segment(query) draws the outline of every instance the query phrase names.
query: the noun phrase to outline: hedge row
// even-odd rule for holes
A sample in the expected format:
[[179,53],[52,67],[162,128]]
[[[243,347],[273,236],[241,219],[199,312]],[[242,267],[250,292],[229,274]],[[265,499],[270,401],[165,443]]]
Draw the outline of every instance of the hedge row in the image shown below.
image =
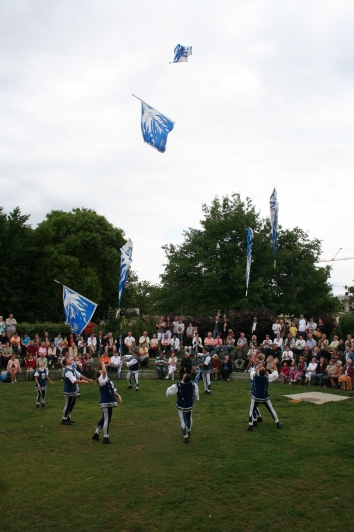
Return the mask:
[[63,338],[68,337],[71,332],[70,326],[64,323],[54,323],[50,322],[34,323],[27,323],[23,322],[23,323],[17,325],[17,333],[22,337],[23,333],[27,333],[30,338],[33,338],[36,332],[41,337],[43,337],[44,333],[48,331],[49,337],[55,338],[59,332]]

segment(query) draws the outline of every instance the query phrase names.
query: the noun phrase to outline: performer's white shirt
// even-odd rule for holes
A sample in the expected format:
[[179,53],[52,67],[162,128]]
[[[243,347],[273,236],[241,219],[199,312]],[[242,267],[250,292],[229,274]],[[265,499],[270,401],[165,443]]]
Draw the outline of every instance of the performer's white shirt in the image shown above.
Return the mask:
[[[279,375],[278,371],[275,369],[273,372],[267,375],[268,380],[268,384],[269,383],[276,381],[278,379]],[[252,368],[250,372],[250,378],[253,379],[256,373],[255,368]]]
[[[66,373],[65,375],[66,379],[67,377],[71,383],[75,383],[76,381],[81,379],[81,374],[76,370],[74,370],[74,375],[71,371]],[[70,366],[66,366],[67,369]]]
[[129,362],[126,361],[126,365],[129,367],[137,363],[138,362],[138,358],[132,357],[131,360],[127,361]]
[[[177,394],[178,390],[177,384],[173,384],[173,385],[169,387],[166,391],[166,396],[172,396]],[[199,401],[199,390],[197,385],[193,382],[193,399]]]

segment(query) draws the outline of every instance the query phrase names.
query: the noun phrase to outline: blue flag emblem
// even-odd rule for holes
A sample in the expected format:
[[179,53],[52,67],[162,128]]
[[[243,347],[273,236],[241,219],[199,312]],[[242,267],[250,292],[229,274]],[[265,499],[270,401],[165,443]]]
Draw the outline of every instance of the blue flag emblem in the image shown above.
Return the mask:
[[65,322],[70,325],[72,332],[76,334],[80,334],[89,322],[91,319],[97,307],[97,304],[69,288],[63,285],[63,300],[64,306]]
[[145,142],[149,144],[160,152],[163,153],[166,149],[167,137],[169,132],[173,130],[174,126],[174,122],[161,113],[142,101],[142,111],[141,124],[142,134]]
[[184,46],[179,44],[175,47],[174,52],[175,56],[174,57],[173,63],[186,62],[188,62],[188,56],[193,54],[192,53],[192,46]]

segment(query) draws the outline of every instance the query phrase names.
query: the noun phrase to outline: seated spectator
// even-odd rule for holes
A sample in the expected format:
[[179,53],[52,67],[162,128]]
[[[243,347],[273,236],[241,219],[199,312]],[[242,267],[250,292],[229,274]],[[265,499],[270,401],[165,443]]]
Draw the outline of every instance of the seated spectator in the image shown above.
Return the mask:
[[323,387],[327,387],[329,384],[331,387],[331,379],[336,370],[336,365],[334,360],[332,359],[330,359],[328,364],[325,370],[325,375],[323,378]]
[[317,324],[315,323],[313,318],[310,318],[310,320],[307,324],[307,329],[306,327],[307,332],[311,334],[311,336],[312,336],[314,332],[315,332],[317,328]]
[[166,371],[165,366],[167,365],[167,361],[165,357],[165,355],[163,351],[161,351],[159,355],[159,356],[156,357],[155,362],[155,367],[157,371],[159,380],[160,379],[163,379],[165,375]]
[[2,368],[3,367],[7,368],[8,363],[13,353],[12,347],[9,344],[7,341],[1,355]]
[[344,367],[343,372],[338,378],[338,383],[339,383],[342,390],[346,390],[351,391],[352,389],[353,382],[354,378],[352,360],[348,358]]
[[41,345],[41,340],[38,334],[39,333],[35,333],[33,338],[34,344],[37,348]]
[[84,358],[88,351],[87,344],[85,340],[84,339],[81,343],[81,344],[77,349],[78,354],[82,355],[81,356],[81,358]]
[[110,368],[110,358],[105,352],[99,359],[101,366],[103,362],[104,363],[107,370],[111,369]]
[[307,365],[311,363],[312,359],[312,352],[306,344],[303,355],[307,364]]
[[266,335],[266,337],[264,341],[263,342],[263,349],[265,352],[266,358],[270,354],[272,350],[272,346],[273,344],[272,340],[271,340],[269,335]]
[[35,345],[34,341],[32,340],[30,340],[29,344],[26,349],[26,356],[29,356],[31,353],[33,357],[35,360],[38,354],[38,349]]
[[149,353],[148,346],[143,341],[139,349],[139,355],[140,367],[141,367],[145,366],[149,368],[148,362],[149,360]]
[[121,358],[117,351],[116,351],[110,358],[109,366],[112,371],[116,371],[118,376],[118,373],[120,373],[121,365]]
[[312,358],[315,357],[317,361],[318,363],[321,357],[321,354],[319,348],[317,346],[313,349],[312,354]]
[[342,362],[338,360],[335,366],[335,369],[332,375],[331,376],[331,384],[333,388],[339,388],[338,382],[339,378],[343,373],[343,369]]
[[55,347],[54,342],[51,342],[47,352],[48,362],[48,366],[50,366],[55,367],[57,362],[57,351]]
[[276,350],[280,353],[282,350],[283,352],[283,340],[280,335],[280,333],[277,333],[277,335],[273,342],[273,346],[276,346]]
[[315,385],[316,380],[316,376],[317,368],[318,363],[316,357],[313,357],[311,362],[308,366],[306,370],[306,376],[305,385],[306,383],[310,386],[312,381]]
[[287,362],[284,362],[282,367],[281,370],[282,384],[285,384],[289,379],[290,368],[289,367]]
[[[97,349],[97,340],[94,335],[95,334],[90,334],[87,340],[87,346],[88,352],[92,358],[95,354]],[[103,353],[103,348],[102,351]]]
[[295,342],[295,346],[293,350],[293,352],[295,356],[295,360],[298,360],[303,356],[306,345],[306,342],[302,335],[303,334],[300,334],[298,339]]
[[15,383],[17,382],[16,375],[21,372],[21,370],[19,362],[16,358],[14,353],[13,353],[10,358],[7,365],[7,371],[9,374],[11,378],[11,383]]
[[242,351],[242,356],[243,360],[245,360],[247,352],[248,352],[248,342],[243,332],[241,332],[239,337],[236,343],[236,346],[237,352]]
[[317,343],[316,341],[313,337],[311,333],[310,332],[307,336],[306,346],[308,347],[311,352],[312,352],[315,347],[317,347]]
[[173,334],[173,336],[171,340],[170,341],[171,348],[171,352],[175,354],[175,355],[177,358],[180,351],[180,342],[178,338],[177,339],[177,334]]
[[189,353],[190,354],[192,353],[192,349],[193,339],[190,333],[188,332],[187,332],[183,342],[184,347],[184,351]]
[[[46,358],[48,354],[48,349],[46,345],[45,346],[45,342],[41,342],[40,346],[38,348],[38,356],[42,358]],[[48,365],[44,366],[47,367],[47,366]]]
[[335,349],[336,350],[337,350],[339,343],[338,336],[336,335],[334,335],[333,340],[330,344],[329,347],[329,351],[331,355]]
[[41,348],[41,346],[38,350],[38,354],[36,361],[36,368],[38,368],[40,362],[41,363],[42,363],[45,368],[48,369],[47,350],[46,346],[45,348],[44,346],[41,352],[39,352],[39,351]]
[[251,343],[254,347],[258,346],[258,340],[256,335],[254,333],[251,338]]
[[214,340],[214,350],[215,354],[218,354],[220,351],[223,345],[223,342],[221,336],[218,334]]
[[193,337],[193,326],[192,322],[189,322],[189,324],[187,328],[186,329],[186,335],[189,334],[190,334],[191,337]]
[[318,347],[321,353],[321,356],[327,358],[325,359],[329,358],[329,343],[326,337],[326,334],[322,334],[322,335],[319,341],[318,342]]
[[10,344],[12,348],[13,352],[16,356],[19,356],[21,351],[20,342],[20,338],[16,332],[15,332],[11,338],[10,340]]
[[83,368],[84,376],[86,376],[88,378],[92,378],[94,375],[94,364],[92,356],[91,357],[90,353],[86,353],[83,363]]
[[222,364],[221,360],[219,358],[218,354],[214,354],[211,365],[212,369],[211,372],[212,380],[217,381],[220,373],[220,371]]
[[350,349],[351,351],[354,346],[353,343],[353,338],[351,334],[348,334],[347,337],[347,339],[345,343],[345,346],[348,346]]
[[84,342],[85,341],[83,336],[80,336],[78,341],[77,343],[77,347],[79,348],[83,346]]
[[161,345],[162,351],[166,352],[170,351],[171,344],[171,340],[168,334],[169,333],[164,333],[161,340]]
[[149,355],[152,357],[156,356],[157,352],[159,348],[159,344],[158,341],[156,333],[155,335],[154,333],[150,342]]
[[196,326],[193,326],[192,333],[191,335],[193,339],[198,335],[199,336],[198,330]]
[[[112,333],[110,331],[104,339],[104,351],[107,356],[111,357],[116,352],[117,348],[117,342]],[[135,347],[135,340],[132,336],[132,332],[128,332],[127,336],[124,340],[124,351],[126,352],[130,352],[133,347]]]
[[75,369],[81,374],[83,374],[83,366],[80,355],[77,355],[74,360],[75,365]]
[[[100,331],[96,339],[96,351],[98,351],[100,357],[103,353],[106,345],[106,342],[102,331]],[[92,353],[91,356],[93,356]]]
[[185,350],[185,354],[181,361],[180,374],[181,381],[182,379],[184,374],[186,373],[190,375],[192,371],[192,359],[191,359],[189,354],[188,351]]
[[320,386],[324,386],[323,381],[324,377],[326,376],[326,372],[327,362],[325,358],[321,356],[317,367],[317,377],[319,380],[319,382]]
[[[171,376],[171,380],[174,380],[174,374],[176,370],[177,366],[177,359],[174,352],[172,351],[168,361],[168,373],[166,377],[166,379],[169,379]],[[172,336],[176,336],[175,334]]]
[[54,338],[54,344],[57,349],[59,345],[62,341],[63,343],[63,340],[61,336],[61,333],[58,333],[56,338]]
[[180,347],[184,346],[183,345],[184,333],[185,327],[183,323],[182,319],[179,319],[177,327],[177,336],[179,340],[180,344]]
[[293,381],[296,373],[297,371],[297,365],[295,361],[293,360],[291,360],[289,368],[289,384],[292,384]]
[[0,348],[4,349],[6,342],[10,343],[10,340],[7,335],[5,331],[4,330],[1,334],[0,339]]
[[227,336],[233,336],[231,337],[235,338],[235,335],[232,329],[228,329],[228,333]]
[[[212,332],[208,332],[207,336],[204,340],[204,346],[207,351],[210,352],[213,350],[214,346],[214,340],[212,336]],[[220,335],[219,336],[220,338]]]
[[235,341],[234,336],[233,336],[229,334],[226,339],[224,349],[225,355],[230,353],[234,348],[235,345]]
[[201,338],[199,336],[198,331],[194,337],[193,336],[192,345],[193,351],[196,353],[201,353],[203,348],[203,346]]
[[28,346],[30,341],[30,337],[26,334],[28,333],[24,333],[23,336],[20,341],[21,347],[21,355],[24,359],[26,355],[26,350]]
[[344,339],[340,339],[338,344],[337,351],[339,353],[344,353],[345,349]]
[[35,371],[36,366],[36,362],[34,359],[32,354],[29,354],[29,355],[25,362],[26,372],[26,380],[31,381],[33,380],[33,378]]
[[307,364],[305,360],[304,356],[300,356],[299,362],[297,366],[297,369],[294,376],[292,383],[295,384],[301,385],[305,376],[307,368]]
[[289,346],[290,349],[292,352],[295,347],[296,342],[291,333],[289,333],[286,338],[284,343],[285,347],[288,346]]
[[266,361],[265,367],[267,372],[272,373],[274,369],[274,359],[273,355],[269,355]]
[[346,363],[347,360],[350,359],[351,359],[353,365],[354,363],[354,354],[348,345],[345,348],[344,354],[343,358],[344,358],[343,362]]
[[288,368],[289,366],[291,361],[294,360],[293,352],[290,349],[289,345],[288,344],[282,354],[282,361],[283,365],[286,361]]
[[225,381],[230,381],[230,375],[232,372],[232,365],[229,355],[225,355],[224,361],[222,363],[220,371],[223,379]]
[[142,343],[145,343],[145,345],[149,350],[150,340],[150,339],[147,333],[147,331],[143,331],[143,333],[141,337],[139,339],[139,347],[141,347]]
[[71,343],[69,343],[68,353],[71,358],[75,359],[78,353],[77,348],[73,340]]
[[51,340],[49,336],[49,333],[48,332],[44,332],[44,334],[42,338],[41,337],[41,342],[45,342],[44,343],[47,348],[50,346]]

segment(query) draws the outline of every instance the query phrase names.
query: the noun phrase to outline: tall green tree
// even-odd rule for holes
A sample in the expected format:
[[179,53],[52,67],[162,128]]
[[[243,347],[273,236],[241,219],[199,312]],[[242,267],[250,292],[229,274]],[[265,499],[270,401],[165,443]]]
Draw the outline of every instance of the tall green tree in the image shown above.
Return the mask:
[[[311,240],[305,232],[297,227],[291,230],[284,230],[279,226],[277,257],[277,268],[273,267],[273,256],[270,221],[262,219],[249,198],[243,201],[238,193],[221,198],[216,197],[210,206],[202,205],[204,217],[201,221],[201,229],[190,228],[184,232],[184,242],[177,246],[172,244],[164,246],[167,262],[162,278],[161,301],[168,310],[186,313],[213,313],[217,310],[242,310],[264,305],[274,313],[297,314],[302,312],[308,314],[331,312],[337,307],[337,300],[333,297],[329,281],[330,267],[319,268],[316,266],[321,250],[321,245],[318,239]],[[254,237],[251,274],[249,288],[249,297],[245,298],[246,236],[248,226],[254,230]]]

